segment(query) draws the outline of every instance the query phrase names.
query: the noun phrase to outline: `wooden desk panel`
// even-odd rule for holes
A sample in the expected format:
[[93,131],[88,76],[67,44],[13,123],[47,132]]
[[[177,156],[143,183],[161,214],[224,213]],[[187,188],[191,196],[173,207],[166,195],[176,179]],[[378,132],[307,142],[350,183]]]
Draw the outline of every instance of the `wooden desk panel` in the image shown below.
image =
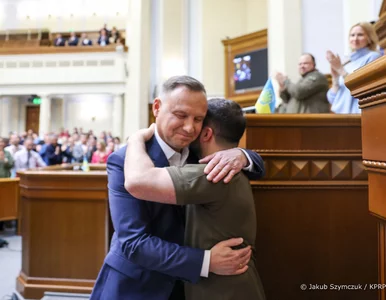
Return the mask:
[[0,181],[0,221],[15,220],[19,218],[18,212],[19,198],[19,178],[1,178]]
[[[352,95],[358,99],[359,105],[362,111],[362,126],[363,162],[369,175],[369,211],[377,218],[378,224],[378,243],[379,251],[377,256],[378,262],[378,282],[383,285],[386,284],[386,240],[385,236],[386,228],[386,154],[386,120],[385,116],[386,110],[386,55],[359,69],[347,76],[345,83],[350,90]],[[375,27],[381,39],[381,46],[385,43],[385,16],[386,1],[383,1],[380,18]],[[382,300],[386,300],[386,289],[379,289],[378,299]]]
[[376,299],[377,290],[368,290],[363,293],[355,291],[335,291],[330,289],[321,291],[301,290],[300,285],[319,284],[361,284],[377,282],[377,229],[376,219],[368,214],[367,201],[367,184],[346,190],[343,186],[334,188],[323,186],[306,189],[303,185],[285,185],[267,186],[263,183],[254,183],[253,190],[256,204],[257,222],[257,260],[258,268],[266,293],[267,299],[310,299],[315,300]]
[[82,172],[78,171],[72,172],[49,167],[44,171],[19,172],[20,180],[22,215],[22,269],[17,281],[17,288],[27,299],[40,299],[45,291],[91,293],[94,283],[107,252],[110,238],[107,193],[107,177],[105,171]]
[[[247,128],[241,146],[256,150],[265,159],[266,175],[263,180],[252,183],[257,215],[257,237],[256,241],[258,270],[262,279],[267,299],[328,300],[367,300],[376,299],[377,291],[369,290],[364,293],[356,291],[335,291],[330,289],[330,284],[356,284],[377,283],[377,222],[368,212],[368,187],[367,174],[362,163],[361,138],[361,116],[347,115],[247,115]],[[317,291],[301,291],[300,284],[306,284],[308,289],[310,284],[326,284],[329,290]]]

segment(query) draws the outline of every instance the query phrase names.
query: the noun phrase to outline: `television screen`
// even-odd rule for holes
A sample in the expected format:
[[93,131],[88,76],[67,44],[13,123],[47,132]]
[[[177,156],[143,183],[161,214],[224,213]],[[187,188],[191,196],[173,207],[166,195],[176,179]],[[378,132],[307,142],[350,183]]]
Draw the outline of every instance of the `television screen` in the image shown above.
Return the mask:
[[233,77],[234,81],[235,91],[237,93],[245,92],[247,90],[252,90],[262,88],[266,82],[268,78],[268,61],[267,48],[250,52],[236,55],[233,60],[234,68],[234,73]]

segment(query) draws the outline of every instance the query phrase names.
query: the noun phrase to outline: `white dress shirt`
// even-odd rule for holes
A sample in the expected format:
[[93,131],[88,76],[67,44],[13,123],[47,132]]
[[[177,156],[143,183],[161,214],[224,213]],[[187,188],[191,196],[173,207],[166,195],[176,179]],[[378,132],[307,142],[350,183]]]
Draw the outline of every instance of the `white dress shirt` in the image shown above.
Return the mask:
[[14,158],[15,162],[15,167],[16,171],[23,169],[30,169],[40,167],[45,167],[46,163],[42,160],[41,156],[36,152],[32,150],[28,150],[24,148],[24,149],[19,151],[16,153]]
[[[165,155],[171,167],[172,166],[176,166],[181,167],[185,165],[188,157],[189,155],[189,148],[187,147],[183,148],[181,153],[177,152],[162,140],[158,133],[157,128],[155,130],[155,137],[157,141]],[[210,250],[205,250],[203,264],[201,270],[200,276],[204,277],[208,277],[209,273],[210,259]]]
[[[172,166],[176,166],[181,167],[185,165],[189,154],[189,148],[187,147],[183,148],[181,153],[177,152],[162,140],[158,133],[157,128],[155,128],[155,137],[166,157],[171,167]],[[211,252],[210,250],[205,250],[203,264],[201,270],[200,277],[208,277],[209,273],[210,260]],[[248,159],[249,165],[242,170],[252,172],[253,168],[253,164],[251,159],[248,154],[244,149],[240,148]]]

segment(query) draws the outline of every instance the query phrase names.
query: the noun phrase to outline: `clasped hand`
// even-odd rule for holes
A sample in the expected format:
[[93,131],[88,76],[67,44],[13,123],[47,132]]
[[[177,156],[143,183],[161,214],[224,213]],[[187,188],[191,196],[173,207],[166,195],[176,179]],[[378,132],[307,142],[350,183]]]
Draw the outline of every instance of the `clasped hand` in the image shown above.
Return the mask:
[[326,54],[326,57],[331,67],[331,73],[332,77],[336,77],[340,75],[344,76],[344,69],[342,64],[341,59],[339,55],[335,55],[332,51],[328,50]]
[[[204,171],[207,175],[208,173],[207,179],[212,182],[216,183],[224,179],[224,183],[227,183],[248,164],[248,160],[245,155],[243,151],[237,148],[234,148],[226,150],[220,151],[205,157],[198,162],[203,163],[208,163]],[[138,131],[129,138],[132,139],[139,139],[143,142],[149,141],[154,134],[156,124],[151,124],[149,128],[142,129]]]

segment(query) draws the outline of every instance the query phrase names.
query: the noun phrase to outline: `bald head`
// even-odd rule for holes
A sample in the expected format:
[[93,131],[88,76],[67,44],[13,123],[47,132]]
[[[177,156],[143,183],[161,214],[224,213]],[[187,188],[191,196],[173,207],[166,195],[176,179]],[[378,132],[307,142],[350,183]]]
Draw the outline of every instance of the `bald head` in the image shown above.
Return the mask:
[[315,61],[314,56],[308,53],[305,53],[300,57],[298,65],[299,74],[302,76],[314,70],[315,70]]

